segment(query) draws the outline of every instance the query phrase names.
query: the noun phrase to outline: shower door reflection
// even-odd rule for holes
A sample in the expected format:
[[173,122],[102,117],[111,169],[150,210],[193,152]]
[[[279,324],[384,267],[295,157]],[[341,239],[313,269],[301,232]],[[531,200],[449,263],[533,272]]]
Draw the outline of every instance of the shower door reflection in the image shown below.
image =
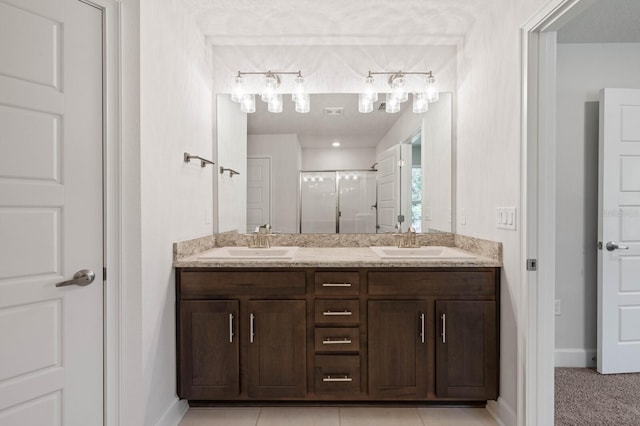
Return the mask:
[[300,191],[301,209],[300,232],[305,233],[376,233],[376,205],[377,201],[376,188],[376,171],[372,170],[360,171],[353,171],[324,171],[318,172],[304,171],[300,173]]

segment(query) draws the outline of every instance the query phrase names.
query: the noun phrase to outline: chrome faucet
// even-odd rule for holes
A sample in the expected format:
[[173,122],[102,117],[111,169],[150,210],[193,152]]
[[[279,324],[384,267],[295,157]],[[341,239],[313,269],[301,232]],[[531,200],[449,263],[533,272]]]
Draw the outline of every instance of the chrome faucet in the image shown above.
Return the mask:
[[253,235],[252,242],[249,247],[254,248],[270,248],[270,241],[269,237],[271,236],[271,226],[267,223],[256,228],[256,230]]

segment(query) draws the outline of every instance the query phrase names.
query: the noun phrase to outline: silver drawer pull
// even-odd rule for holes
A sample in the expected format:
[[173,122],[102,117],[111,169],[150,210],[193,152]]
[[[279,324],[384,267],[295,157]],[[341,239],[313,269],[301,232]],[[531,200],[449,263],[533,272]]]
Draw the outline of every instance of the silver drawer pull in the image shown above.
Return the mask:
[[325,338],[322,343],[325,345],[338,344],[350,344],[353,342],[348,338]]
[[338,376],[334,376],[328,375],[323,378],[323,382],[352,382],[353,380],[352,378],[347,375]]
[[350,287],[353,285],[350,283],[323,283],[322,286],[325,287]]
[[323,316],[351,316],[353,312],[349,311],[345,310],[346,311],[325,311],[323,312]]

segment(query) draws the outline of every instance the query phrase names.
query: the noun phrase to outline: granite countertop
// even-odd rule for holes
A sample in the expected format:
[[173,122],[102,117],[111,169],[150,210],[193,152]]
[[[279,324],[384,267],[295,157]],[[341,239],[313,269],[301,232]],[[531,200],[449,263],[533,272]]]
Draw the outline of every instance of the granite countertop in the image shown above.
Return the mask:
[[189,244],[178,243],[174,244],[174,259],[173,266],[182,268],[191,267],[218,267],[222,268],[247,267],[273,267],[284,268],[321,267],[502,267],[502,248],[501,244],[463,237],[459,240],[453,237],[450,241],[441,238],[440,244],[422,244],[453,247],[475,256],[469,259],[436,258],[424,259],[384,259],[377,256],[368,246],[330,247],[299,247],[292,258],[288,259],[199,259],[202,253],[220,246],[242,246],[241,241],[231,242],[227,240],[221,245],[217,244],[208,237],[202,239],[190,240]]

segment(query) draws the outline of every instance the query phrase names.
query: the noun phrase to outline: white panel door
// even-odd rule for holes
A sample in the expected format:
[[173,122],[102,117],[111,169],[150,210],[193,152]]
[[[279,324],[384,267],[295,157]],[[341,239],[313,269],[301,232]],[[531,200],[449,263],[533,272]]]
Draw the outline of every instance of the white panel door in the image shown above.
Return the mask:
[[400,231],[403,232],[407,230],[411,225],[412,221],[412,143],[402,143],[400,146],[400,152],[399,173],[400,183],[399,181],[400,191],[399,200],[400,210],[399,214],[402,218]]
[[[0,425],[101,425],[103,420],[103,290],[102,119],[102,11],[77,0],[0,0]],[[76,272],[85,269],[95,271],[95,281],[89,285],[56,287],[56,283],[71,279]]]
[[396,145],[378,154],[376,159],[377,163],[377,190],[378,232],[399,232],[397,226],[400,209],[400,203],[399,199],[400,189],[400,171],[399,167],[400,155],[400,145]]
[[603,247],[598,252],[598,345],[597,370],[604,374],[615,373],[640,372],[640,90],[618,89],[604,89],[600,96],[599,194],[599,218],[598,235]]
[[256,227],[266,224],[271,224],[271,160],[268,158],[247,158],[247,232],[254,232]]

